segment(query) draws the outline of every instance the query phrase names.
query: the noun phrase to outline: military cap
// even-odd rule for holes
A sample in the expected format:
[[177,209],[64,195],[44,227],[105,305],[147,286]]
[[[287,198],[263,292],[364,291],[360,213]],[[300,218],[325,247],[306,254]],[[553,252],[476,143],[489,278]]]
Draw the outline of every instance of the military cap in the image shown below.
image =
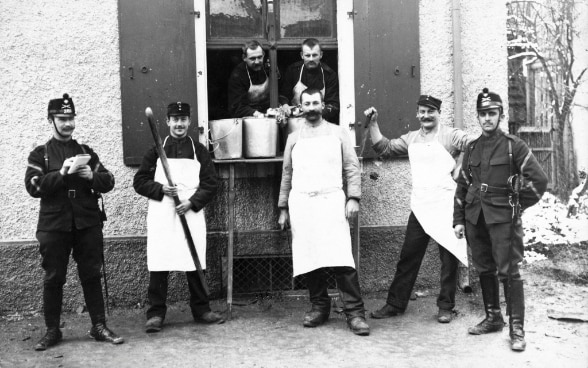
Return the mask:
[[190,105],[186,103],[182,102],[173,102],[175,103],[170,103],[167,108],[167,115],[170,116],[190,116]]
[[429,95],[420,95],[418,102],[417,100],[417,105],[425,106],[433,108],[437,110],[441,110],[440,109],[442,102],[441,100]]
[[477,102],[477,110],[485,110],[495,108],[501,108],[503,107],[501,98],[497,93],[489,92],[488,88],[484,88],[482,92],[478,95]]
[[66,92],[62,98],[57,99],[53,99],[49,101],[48,110],[48,114],[51,115],[57,114],[74,116],[76,115],[73,101]]

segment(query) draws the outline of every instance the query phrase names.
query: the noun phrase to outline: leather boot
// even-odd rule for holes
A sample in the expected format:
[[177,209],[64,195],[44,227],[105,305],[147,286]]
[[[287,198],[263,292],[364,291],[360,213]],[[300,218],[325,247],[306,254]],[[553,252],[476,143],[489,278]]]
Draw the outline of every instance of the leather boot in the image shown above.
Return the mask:
[[511,346],[512,351],[524,351],[526,347],[524,328],[524,314],[525,312],[523,284],[522,280],[511,280],[511,295],[510,306],[511,314],[509,319],[510,325],[509,331]]
[[504,321],[501,313],[499,301],[499,283],[497,277],[494,275],[480,275],[480,281],[484,305],[486,312],[486,318],[477,325],[468,329],[468,333],[475,335],[477,335],[501,331],[504,325]]
[[506,304],[506,315],[509,316],[511,315],[510,308],[510,304],[509,297],[510,299],[509,288],[508,280],[506,280],[502,281],[503,284],[504,296]]
[[37,343],[34,348],[37,351],[43,351],[52,346],[55,345],[62,340],[62,333],[58,327],[49,327],[46,333]]
[[97,341],[109,342],[113,344],[121,344],[125,341],[123,338],[117,335],[109,329],[106,326],[102,321],[93,325],[90,331],[89,335]]

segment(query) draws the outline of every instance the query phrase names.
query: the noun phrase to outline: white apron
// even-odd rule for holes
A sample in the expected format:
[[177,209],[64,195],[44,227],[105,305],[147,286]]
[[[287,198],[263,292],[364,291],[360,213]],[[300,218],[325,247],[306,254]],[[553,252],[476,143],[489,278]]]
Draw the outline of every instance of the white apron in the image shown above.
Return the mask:
[[304,128],[299,130],[299,138],[292,151],[292,165],[293,169],[292,188],[289,198],[289,209],[292,234],[293,272],[295,276],[309,272],[322,267],[343,266],[355,267],[351,245],[350,228],[345,216],[346,197],[342,189],[342,164],[341,143],[337,136],[331,135],[301,139],[300,133]]
[[[307,89],[307,86],[301,82],[302,74],[304,69],[304,65],[302,65],[302,66],[297,84],[293,87],[293,97],[291,103],[294,105],[298,105],[301,103],[300,100],[301,93],[306,89]],[[323,82],[323,87],[320,91],[324,99],[326,89],[326,85],[324,79],[324,72],[321,65],[321,70]]]
[[[147,220],[147,263],[149,271],[192,271],[196,270],[179,216],[175,210],[176,206],[172,197],[165,195],[161,201],[149,200]],[[194,149],[194,159],[168,159],[171,176],[178,188],[178,197],[182,200],[189,199],[195,192],[199,185],[200,163],[196,158],[196,154]],[[202,268],[206,269],[206,228],[204,210],[197,212],[190,210],[185,215]],[[168,184],[160,159],[157,160],[154,181],[164,184]]]
[[453,230],[453,219],[454,199],[456,184],[452,178],[451,174],[456,161],[435,137],[432,142],[409,144],[408,151],[411,168],[412,180],[411,209],[427,234],[432,237],[435,241],[453,254],[464,265],[468,266],[467,245],[465,238],[457,239]]
[[248,68],[246,66],[246,70],[249,78],[250,84],[249,89],[247,93],[248,99],[250,105],[255,104],[259,104],[268,99],[269,93],[269,79],[266,73],[266,78],[265,82],[259,85],[255,85],[252,83]]

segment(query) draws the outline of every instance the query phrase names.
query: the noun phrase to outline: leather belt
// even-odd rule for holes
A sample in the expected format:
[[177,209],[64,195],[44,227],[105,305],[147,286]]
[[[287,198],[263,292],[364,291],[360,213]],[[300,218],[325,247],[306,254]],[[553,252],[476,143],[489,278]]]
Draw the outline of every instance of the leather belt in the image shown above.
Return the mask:
[[511,192],[509,188],[503,187],[496,187],[488,185],[489,184],[482,183],[480,186],[480,192],[496,193],[501,194],[510,194]]

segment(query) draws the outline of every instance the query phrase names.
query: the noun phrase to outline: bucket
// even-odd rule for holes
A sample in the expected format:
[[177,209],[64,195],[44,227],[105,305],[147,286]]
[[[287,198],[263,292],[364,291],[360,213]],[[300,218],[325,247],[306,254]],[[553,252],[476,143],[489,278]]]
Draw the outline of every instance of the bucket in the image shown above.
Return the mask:
[[292,118],[288,118],[287,121],[286,130],[288,136],[292,132],[296,131],[302,127],[306,119],[303,117],[294,117]]
[[214,157],[217,159],[234,159],[242,157],[242,145],[243,127],[242,120],[236,118],[234,119],[222,119],[209,121],[209,126]]
[[288,136],[293,132],[298,130],[301,126],[302,127],[305,121],[305,118],[301,117],[291,117],[286,120],[286,124],[282,127],[281,132],[283,149],[284,148],[287,141]]
[[276,155],[278,139],[278,125],[275,118],[261,118],[245,117],[243,120],[243,132],[244,138],[243,142],[244,156],[247,158],[262,158],[275,157]]

